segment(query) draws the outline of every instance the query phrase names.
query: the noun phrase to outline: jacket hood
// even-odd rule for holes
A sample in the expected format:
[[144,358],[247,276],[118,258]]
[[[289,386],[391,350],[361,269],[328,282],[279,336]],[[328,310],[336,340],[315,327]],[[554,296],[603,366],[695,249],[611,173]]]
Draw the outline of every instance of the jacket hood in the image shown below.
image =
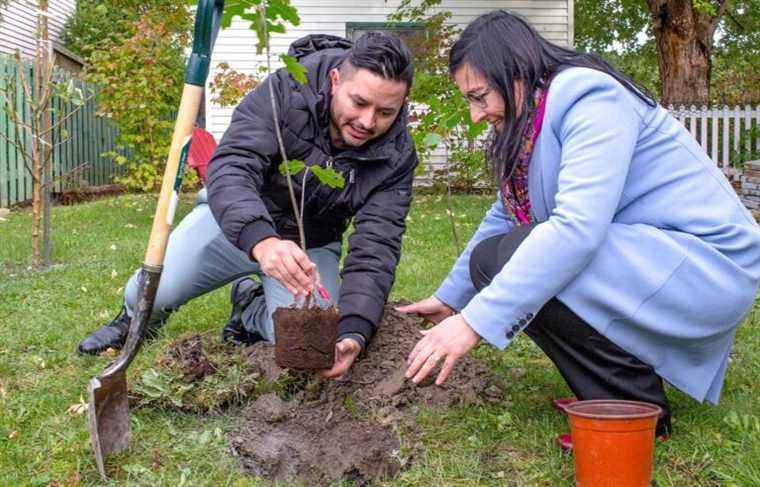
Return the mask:
[[350,49],[354,44],[350,41],[341,37],[325,34],[312,34],[299,39],[293,42],[290,46],[288,51],[288,55],[294,57],[299,60],[315,52],[327,49],[341,49],[345,50]]

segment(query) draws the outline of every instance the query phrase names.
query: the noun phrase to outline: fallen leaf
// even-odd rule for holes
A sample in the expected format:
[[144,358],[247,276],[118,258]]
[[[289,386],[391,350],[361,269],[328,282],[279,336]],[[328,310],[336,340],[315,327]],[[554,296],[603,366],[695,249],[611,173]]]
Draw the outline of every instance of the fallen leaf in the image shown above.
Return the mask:
[[17,437],[18,436],[18,432],[17,430],[12,430],[8,436],[8,439],[13,439]]
[[99,354],[101,355],[99,356],[114,357],[118,354],[117,350],[111,347],[110,347]]
[[80,394],[80,402],[73,404],[68,408],[66,412],[71,415],[80,415],[87,411],[88,407],[88,403],[84,402],[83,398]]
[[81,289],[81,291],[86,293],[87,292],[87,288],[83,286],[79,289]]
[[113,244],[110,247],[109,246],[110,250],[114,251],[116,250],[116,246],[117,245]]
[[111,278],[113,279],[117,277],[118,275],[117,271],[113,270],[112,270],[111,274]]

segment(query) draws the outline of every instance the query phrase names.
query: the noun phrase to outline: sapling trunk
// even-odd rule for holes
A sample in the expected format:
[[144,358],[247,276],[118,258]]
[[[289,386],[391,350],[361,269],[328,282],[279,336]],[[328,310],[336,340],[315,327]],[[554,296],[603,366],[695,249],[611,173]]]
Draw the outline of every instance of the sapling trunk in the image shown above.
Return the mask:
[[[313,288],[304,302],[304,308],[296,309],[278,308],[274,313],[273,318],[275,325],[275,359],[280,366],[301,369],[323,369],[332,367],[335,359],[335,344],[337,337],[337,326],[339,315],[335,307],[325,310],[311,306],[311,296],[317,292]],[[299,208],[293,185],[291,170],[279,124],[279,113],[272,83],[270,42],[267,21],[267,1],[261,1],[261,19],[263,25],[267,62],[269,95],[273,116],[273,120],[278,147],[283,163],[291,203],[298,228],[301,249],[306,253],[306,244],[303,220],[305,204],[306,181],[310,168],[305,165],[301,192],[301,200]]]
[[[292,178],[282,135],[279,125],[279,114],[276,100],[272,84],[271,67],[271,57],[269,37],[266,16],[267,3],[265,0],[262,4],[262,19],[266,42],[267,71],[270,75],[268,78],[268,88],[270,100],[272,108],[275,132],[281,157],[284,163],[288,188],[291,202],[299,233],[300,246],[304,253],[306,252],[305,232],[303,223],[304,201],[306,179],[308,172],[308,166],[304,171],[300,210],[297,202],[295,192],[293,187]],[[311,292],[305,301],[305,306],[309,307],[311,303]]]

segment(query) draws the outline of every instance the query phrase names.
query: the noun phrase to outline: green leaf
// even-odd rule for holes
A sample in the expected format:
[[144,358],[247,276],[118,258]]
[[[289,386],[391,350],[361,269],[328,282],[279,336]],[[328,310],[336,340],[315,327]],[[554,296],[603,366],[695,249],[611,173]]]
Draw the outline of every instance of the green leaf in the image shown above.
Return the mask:
[[452,130],[462,122],[462,119],[459,113],[452,113],[447,116],[444,122],[444,126],[449,130]]
[[321,183],[332,188],[343,188],[345,185],[345,180],[342,174],[331,168],[324,168],[314,165],[309,167]]
[[247,10],[252,8],[259,4],[260,0],[238,0],[236,1],[226,2],[220,24],[222,29],[229,28],[234,17],[241,17],[245,14]]
[[469,139],[474,139],[480,136],[487,128],[487,123],[484,121],[474,124],[470,123],[467,128],[467,135]]
[[300,160],[293,159],[293,160],[286,161],[280,164],[279,169],[280,173],[284,175],[288,172],[292,175],[298,174],[300,172],[305,168],[305,163]]
[[427,133],[423,139],[423,143],[424,147],[430,149],[434,149],[442,142],[442,138],[439,134],[435,133]]
[[293,77],[297,81],[302,84],[305,84],[308,80],[306,73],[307,73],[307,68],[300,64],[294,57],[283,54],[279,57],[284,63],[287,70]]
[[267,15],[271,20],[275,20],[279,17],[288,22],[294,26],[298,26],[300,24],[300,20],[296,8],[290,5],[289,0],[270,0],[267,5]]

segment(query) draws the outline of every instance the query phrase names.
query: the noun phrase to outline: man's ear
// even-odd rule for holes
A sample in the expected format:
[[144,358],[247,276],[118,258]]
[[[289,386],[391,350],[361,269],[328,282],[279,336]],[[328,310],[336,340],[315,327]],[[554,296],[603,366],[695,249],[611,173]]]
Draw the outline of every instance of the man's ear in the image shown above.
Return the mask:
[[335,95],[336,90],[341,80],[340,76],[340,72],[338,68],[332,68],[329,73],[331,82],[331,95]]

